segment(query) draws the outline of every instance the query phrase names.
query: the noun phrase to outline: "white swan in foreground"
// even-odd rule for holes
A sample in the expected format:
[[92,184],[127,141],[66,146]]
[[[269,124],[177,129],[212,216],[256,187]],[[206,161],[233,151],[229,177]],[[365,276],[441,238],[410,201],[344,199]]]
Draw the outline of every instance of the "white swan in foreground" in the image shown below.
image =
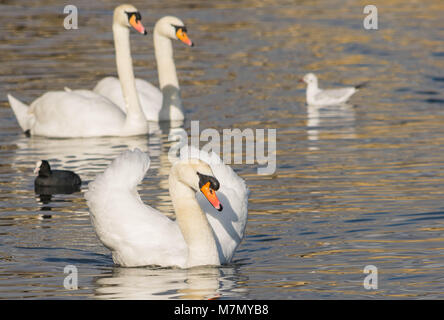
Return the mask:
[[[184,114],[180,95],[180,91],[173,54],[172,40],[180,40],[189,46],[193,46],[193,42],[187,37],[187,30],[183,22],[178,18],[171,16],[167,16],[158,20],[154,28],[154,46],[158,72],[160,90],[149,82],[141,79],[136,79],[136,86],[143,111],[147,120],[151,121],[178,120],[184,120]],[[112,101],[117,105],[126,113],[126,109],[119,80],[114,77],[106,77],[97,83],[93,91],[106,97]]]
[[341,104],[346,102],[352,95],[358,91],[358,89],[364,87],[365,84],[361,84],[354,87],[349,87],[334,89],[320,89],[318,86],[318,80],[316,76],[312,73],[308,73],[299,81],[307,83],[306,97],[306,101],[308,105],[319,106],[328,106]]
[[172,166],[169,178],[169,189],[176,215],[175,222],[157,210],[143,203],[137,191],[137,186],[142,180],[150,165],[149,157],[138,149],[126,152],[113,161],[111,165],[91,183],[85,195],[90,212],[91,221],[99,238],[104,245],[111,250],[113,259],[116,264],[127,267],[155,265],[166,267],[171,266],[186,268],[201,265],[218,265],[230,262],[235,251],[243,237],[247,220],[248,190],[244,181],[230,167],[225,165],[216,155],[185,147],[180,160],[176,161]]
[[144,134],[148,133],[149,128],[139,103],[135,85],[130,51],[129,34],[131,26],[141,33],[146,35],[146,31],[140,21],[141,17],[139,12],[134,6],[125,4],[114,8],[113,29],[118,74],[122,85],[128,112],[126,116],[113,102],[98,94],[88,90],[50,91],[35,100],[29,107],[12,96],[8,95],[9,102],[22,129],[32,135],[66,138],[76,137],[111,136],[126,136]]

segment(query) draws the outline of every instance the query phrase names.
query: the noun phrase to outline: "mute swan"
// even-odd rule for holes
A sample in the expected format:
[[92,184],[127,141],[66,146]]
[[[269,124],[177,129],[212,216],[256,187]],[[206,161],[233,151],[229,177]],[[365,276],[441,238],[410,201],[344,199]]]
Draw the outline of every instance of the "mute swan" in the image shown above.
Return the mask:
[[140,106],[134,82],[129,39],[129,30],[131,26],[143,35],[147,33],[141,22],[141,15],[134,6],[126,4],[115,7],[113,19],[113,30],[118,74],[122,85],[128,111],[126,115],[116,105],[106,98],[96,93],[86,90],[62,91],[50,91],[35,100],[29,107],[12,96],[8,95],[9,102],[23,131],[39,136],[68,138],[74,137],[113,136],[126,136],[144,134],[148,133],[149,128]]
[[155,265],[166,267],[173,266],[185,268],[201,265],[218,265],[230,262],[233,254],[243,237],[247,219],[248,191],[244,181],[230,167],[225,165],[214,153],[210,155],[197,149],[190,153],[182,152],[182,158],[173,164],[169,177],[169,189],[176,215],[176,222],[170,219],[157,210],[143,203],[136,189],[137,185],[141,182],[150,165],[150,160],[147,155],[136,148],[134,151],[127,151],[114,160],[111,165],[90,184],[85,196],[90,212],[91,221],[101,242],[112,251],[113,260],[116,264],[127,267]]
[[307,84],[306,96],[306,100],[308,105],[328,106],[332,105],[336,105],[344,103],[355,93],[361,88],[365,86],[365,84],[361,84],[354,87],[349,87],[334,89],[320,89],[318,86],[318,80],[316,76],[312,73],[308,73],[299,81]]
[[[193,42],[187,37],[187,29],[181,20],[172,16],[166,16],[158,20],[154,28],[154,46],[158,72],[160,90],[147,81],[140,79],[136,79],[136,86],[143,111],[147,120],[152,121],[175,120],[183,120],[184,116],[180,94],[180,90],[173,55],[172,40],[180,40],[189,46],[194,46]],[[126,113],[126,109],[122,94],[121,86],[117,78],[113,77],[106,77],[97,83],[93,91],[106,97],[112,101],[117,105]]]

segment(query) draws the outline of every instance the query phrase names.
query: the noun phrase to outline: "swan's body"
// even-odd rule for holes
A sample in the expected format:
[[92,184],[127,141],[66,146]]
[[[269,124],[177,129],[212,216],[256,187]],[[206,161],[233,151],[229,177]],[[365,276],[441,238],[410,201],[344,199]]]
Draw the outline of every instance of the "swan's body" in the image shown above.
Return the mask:
[[[180,90],[173,55],[172,40],[179,39],[188,45],[193,45],[186,35],[186,28],[181,20],[175,17],[167,16],[160,19],[156,24],[154,30],[154,46],[159,78],[160,89],[145,80],[140,79],[136,79],[136,86],[143,111],[147,120],[152,121],[175,120],[184,120],[184,114],[180,94]],[[98,82],[93,91],[105,96],[121,108],[125,113],[126,109],[119,80],[114,77],[107,77]]]
[[32,135],[52,137],[82,137],[105,136],[128,136],[148,133],[148,126],[139,103],[135,86],[129,43],[129,27],[132,26],[141,33],[147,33],[140,22],[140,15],[135,7],[128,5],[120,5],[114,11],[113,30],[116,52],[116,59],[119,76],[121,81],[128,111],[126,114],[110,100],[96,93],[86,90],[50,91],[35,100],[29,107],[10,95],[8,97],[10,104],[23,131],[28,132]]
[[334,89],[320,89],[318,86],[318,78],[312,73],[310,73],[305,75],[301,81],[307,83],[306,97],[306,101],[308,105],[319,106],[325,106],[338,105],[347,102],[352,95],[357,92],[359,88],[363,87],[363,84],[353,87],[349,87]]
[[[146,119],[150,121],[158,121],[159,115],[162,105],[162,92],[157,87],[142,79],[136,78],[135,81],[140,103]],[[99,81],[93,90],[96,93],[105,96],[120,108],[126,114],[126,109],[120,82],[116,77],[106,77]]]
[[[229,167],[223,164],[217,156],[197,151],[201,160],[191,159],[181,159],[173,165],[169,178],[170,192],[177,219],[173,221],[157,210],[143,203],[136,189],[149,167],[150,162],[147,155],[136,149],[135,151],[128,151],[120,156],[100,175],[89,186],[89,191],[85,194],[91,215],[91,219],[97,234],[102,243],[112,251],[113,260],[117,264],[128,267],[153,265],[164,266],[175,266],[183,268],[201,265],[218,265],[230,262],[233,254],[243,237],[247,219],[248,190],[243,180]],[[203,196],[203,192],[198,191],[202,184],[202,179],[206,179],[212,183],[223,206],[217,207],[217,203]],[[212,201],[213,207],[208,200]]]

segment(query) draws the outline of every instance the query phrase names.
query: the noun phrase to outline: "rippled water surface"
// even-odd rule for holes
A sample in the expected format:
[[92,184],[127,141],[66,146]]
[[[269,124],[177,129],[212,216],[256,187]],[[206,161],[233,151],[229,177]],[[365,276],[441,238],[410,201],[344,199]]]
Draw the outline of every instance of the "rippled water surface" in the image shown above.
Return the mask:
[[[115,1],[69,1],[79,8],[79,30],[63,29],[63,1],[0,0],[0,298],[113,298],[180,299],[237,298],[241,299],[370,298],[444,298],[444,5],[442,0],[414,1],[389,0],[372,2],[379,8],[379,30],[370,32],[362,27],[364,1],[252,1],[223,1],[173,0],[131,1],[142,13],[144,23],[151,31],[156,20],[167,13],[183,18],[196,45],[192,49],[175,42],[175,59],[181,85],[186,117],[184,128],[189,131],[191,120],[200,120],[200,129],[213,128],[221,132],[225,128],[277,128],[277,169],[274,175],[262,176],[256,174],[257,165],[235,165],[236,172],[245,179],[251,190],[246,236],[234,257],[232,264],[218,268],[196,268],[188,270],[141,268],[121,268],[114,266],[108,250],[96,239],[83,194],[88,183],[125,149],[137,147],[150,154],[152,165],[140,188],[142,199],[172,217],[174,213],[168,191],[170,129],[167,125],[153,126],[153,133],[144,137],[58,140],[24,136],[5,97],[8,92],[28,103],[46,91],[73,88],[92,88],[101,77],[115,74],[114,52],[110,25]],[[36,160],[49,159],[54,168],[74,169],[83,179],[82,192],[45,198],[34,194],[32,171]],[[368,86],[353,97],[349,106],[314,109],[305,105],[305,89],[297,80],[308,71],[318,73],[321,86],[337,86],[368,81]],[[132,33],[131,38],[136,76],[158,84],[151,35],[145,37]],[[65,265],[75,265],[79,271],[79,290],[69,291],[63,287]],[[364,269],[368,264],[378,267],[378,290],[367,290],[363,287]]]

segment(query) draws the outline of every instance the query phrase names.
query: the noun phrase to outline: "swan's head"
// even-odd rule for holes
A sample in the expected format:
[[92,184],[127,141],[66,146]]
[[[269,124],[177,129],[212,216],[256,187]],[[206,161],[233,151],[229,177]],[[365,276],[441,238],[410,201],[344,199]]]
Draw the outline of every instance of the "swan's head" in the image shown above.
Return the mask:
[[158,20],[154,28],[154,32],[160,35],[173,40],[180,40],[184,43],[189,46],[194,46],[194,44],[188,37],[187,33],[187,29],[185,25],[181,20],[176,17],[170,16],[166,16]]
[[114,13],[114,23],[120,24],[122,26],[130,28],[133,27],[137,31],[142,34],[146,35],[148,33],[144,27],[141,22],[141,15],[139,11],[133,6],[129,4],[124,4],[115,8]]
[[49,175],[51,171],[49,163],[45,160],[40,160],[42,161],[37,161],[36,164],[35,168],[33,172],[38,175],[42,176]]
[[318,82],[316,75],[312,73],[309,73],[305,75],[301,80],[307,84],[308,85],[313,84],[317,84],[317,80]]
[[173,174],[177,177],[179,181],[189,186],[196,191],[200,191],[217,211],[222,211],[223,207],[218,198],[216,192],[220,186],[219,181],[215,178],[210,166],[204,161],[197,159],[188,159],[176,162],[172,169]]

